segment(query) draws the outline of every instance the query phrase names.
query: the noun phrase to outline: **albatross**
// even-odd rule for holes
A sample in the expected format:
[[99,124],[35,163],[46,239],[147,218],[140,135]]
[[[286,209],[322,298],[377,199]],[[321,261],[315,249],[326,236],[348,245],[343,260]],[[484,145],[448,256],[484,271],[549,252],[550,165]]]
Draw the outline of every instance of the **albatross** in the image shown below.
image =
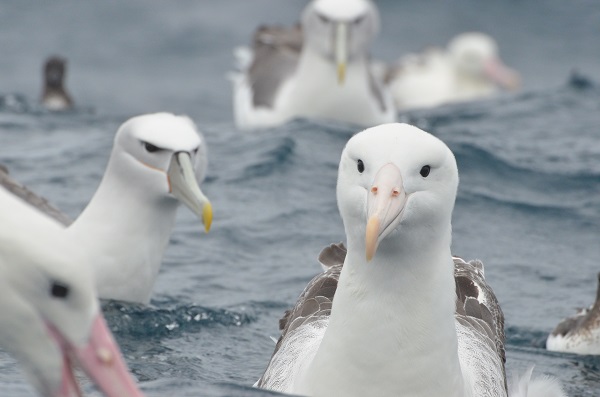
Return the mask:
[[365,126],[395,121],[395,110],[390,92],[372,72],[369,48],[379,29],[379,17],[376,6],[369,0],[313,0],[303,11],[300,24],[292,28],[271,27],[265,26],[259,28],[254,37],[252,53],[248,56],[246,51],[241,52],[246,59],[241,62],[241,72],[232,75],[234,94],[233,102],[235,120],[238,127],[243,128],[269,127],[279,125],[298,117],[334,120]]
[[[131,118],[118,129],[105,173],[96,192],[84,210],[74,222],[64,228],[63,233],[70,244],[81,247],[86,257],[86,263],[93,268],[99,297],[141,303],[148,303],[174,223],[178,206],[183,203],[202,219],[207,233],[211,225],[212,217],[211,204],[199,187],[205,176],[207,161],[206,145],[193,122],[187,117],[164,113],[157,113]],[[0,182],[7,188],[33,205],[48,208],[47,201],[38,197],[0,171]]]
[[600,272],[597,277],[598,284],[595,301],[590,307],[581,309],[576,314],[561,321],[550,334],[547,338],[546,345],[546,350],[579,354],[600,355]]
[[46,61],[44,65],[44,85],[41,97],[41,102],[44,107],[52,111],[63,111],[73,108],[74,104],[71,97],[64,86],[64,82],[66,74],[66,70],[67,60],[59,56],[51,56]]
[[385,79],[389,85],[397,108],[403,110],[438,106],[447,103],[469,101],[492,97],[501,88],[514,91],[520,87],[519,74],[505,65],[499,57],[498,45],[492,37],[480,32],[467,32],[458,35],[451,40],[446,49],[430,48],[422,53],[407,55],[390,68]]
[[82,396],[73,372],[75,364],[81,368],[107,397],[142,397],[141,393],[127,370],[126,365],[101,313],[94,290],[92,273],[86,262],[86,257],[64,237],[60,224],[27,205],[0,186],[0,265],[0,346],[15,357],[39,395],[46,397],[69,397]]
[[[452,152],[442,141],[415,127],[404,124],[387,124],[365,130],[349,140],[341,156],[337,186],[337,200],[346,235],[347,247],[331,246],[322,253],[320,262],[329,268],[310,282],[291,311],[280,322],[283,330],[267,368],[255,386],[287,393],[309,396],[448,396],[507,396],[504,357],[503,315],[492,289],[485,282],[483,265],[478,261],[466,262],[451,255],[451,219],[458,183],[457,165]],[[557,381],[545,379],[529,381],[529,372],[517,384],[510,396],[564,396]]]

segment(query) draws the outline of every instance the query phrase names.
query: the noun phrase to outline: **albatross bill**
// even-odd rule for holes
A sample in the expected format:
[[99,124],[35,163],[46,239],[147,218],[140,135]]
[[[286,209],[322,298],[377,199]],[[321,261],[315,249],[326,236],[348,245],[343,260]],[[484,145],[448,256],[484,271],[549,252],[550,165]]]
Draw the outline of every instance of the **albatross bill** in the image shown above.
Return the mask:
[[65,237],[59,224],[22,202],[4,189],[0,187],[0,249],[0,314],[3,320],[0,324],[0,345],[16,358],[39,394],[45,397],[69,397],[82,396],[73,371],[73,366],[79,366],[107,397],[134,397],[142,395],[128,371],[127,367],[102,315],[94,290],[92,272],[79,248],[71,245]]
[[207,149],[204,139],[190,118],[166,113],[158,113],[133,117],[121,125],[115,136],[113,147],[104,175],[95,193],[84,210],[72,224],[67,225],[69,218],[62,215],[46,201],[13,180],[0,169],[0,183],[33,206],[46,211],[66,226],[62,232],[71,244],[80,247],[86,257],[86,264],[92,268],[95,275],[97,292],[101,298],[143,303],[149,302],[180,203],[184,204],[202,220],[206,233],[212,225],[212,205],[199,187],[205,177],[207,166]]

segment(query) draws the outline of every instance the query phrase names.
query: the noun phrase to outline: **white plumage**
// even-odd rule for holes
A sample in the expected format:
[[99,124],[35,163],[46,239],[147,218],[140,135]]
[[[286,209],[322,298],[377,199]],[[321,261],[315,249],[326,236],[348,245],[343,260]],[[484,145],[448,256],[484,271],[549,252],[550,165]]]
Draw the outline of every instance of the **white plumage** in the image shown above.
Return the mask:
[[127,397],[142,396],[128,373],[127,368],[102,316],[94,291],[92,273],[79,247],[71,245],[65,236],[60,225],[27,205],[0,187],[0,287],[0,345],[17,359],[37,392],[43,397],[66,397],[81,395],[73,373],[73,364],[81,367],[108,397]]
[[[211,205],[200,189],[198,184],[204,179],[207,164],[206,145],[190,118],[164,113],[158,113],[135,117],[125,122],[119,129],[115,137],[113,149],[103,178],[96,192],[85,209],[75,221],[64,230],[65,237],[75,246],[80,247],[86,256],[86,262],[93,268],[98,292],[100,298],[148,303],[175,220],[177,208],[182,201],[202,219],[208,232],[212,218]],[[6,187],[36,206],[47,205],[46,201],[38,198],[4,175],[0,180]]]
[[366,126],[393,121],[396,117],[391,95],[383,83],[371,71],[369,47],[379,28],[379,17],[375,5],[369,0],[313,0],[305,9],[302,15],[301,25],[288,29],[276,27],[261,27],[255,35],[252,52],[237,50],[240,57],[238,64],[243,69],[232,76],[234,93],[234,115],[239,128],[250,128],[275,126],[299,117],[335,120]]
[[[287,312],[282,324],[283,332],[270,363],[256,386],[305,396],[477,396],[502,397],[507,395],[504,365],[504,343],[503,316],[492,290],[485,282],[482,263],[477,261],[467,262],[450,256],[451,219],[458,183],[457,166],[452,152],[440,140],[414,127],[403,124],[387,124],[362,131],[349,141],[341,156],[337,189],[338,204],[346,232],[347,253],[342,245],[333,245],[323,251],[319,260],[328,270],[313,279],[302,294],[293,310]],[[552,390],[556,396],[563,396],[560,385],[542,380],[524,382],[528,397],[543,395],[533,393],[540,384]]]
[[497,93],[500,88],[515,90],[520,86],[518,74],[503,64],[499,57],[497,44],[490,36],[477,32],[470,32],[461,34],[452,39],[446,49],[431,48],[419,54],[413,54],[406,56],[391,67],[386,79],[390,87],[397,108],[401,110],[431,107],[452,102],[470,101],[489,97]]

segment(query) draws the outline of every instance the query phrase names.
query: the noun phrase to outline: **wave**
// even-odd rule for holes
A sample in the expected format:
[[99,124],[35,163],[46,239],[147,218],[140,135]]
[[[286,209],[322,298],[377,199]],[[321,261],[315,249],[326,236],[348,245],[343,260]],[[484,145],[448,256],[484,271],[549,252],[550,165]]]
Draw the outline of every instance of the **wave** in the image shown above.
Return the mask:
[[261,162],[246,167],[241,178],[241,179],[260,178],[268,176],[274,172],[281,169],[281,167],[292,162],[292,160],[296,146],[295,141],[291,138],[285,137],[280,139],[276,146],[262,155]]
[[545,349],[548,332],[526,328],[511,326],[505,328],[506,342],[507,345],[518,347],[532,347],[546,350]]
[[90,114],[95,114],[95,109],[91,107],[79,106],[75,106],[71,109],[58,111],[53,111],[46,108],[37,101],[33,101],[23,94],[17,93],[10,93],[6,94],[0,94],[0,112],[7,113],[21,114],[38,115],[50,114],[57,115],[67,115]]
[[255,321],[256,316],[250,311],[203,307],[195,304],[173,305],[171,301],[163,302],[153,301],[154,306],[147,306],[117,301],[106,301],[101,303],[104,315],[111,329],[117,336],[138,337],[175,337],[185,333],[195,333],[205,328],[214,326],[239,327]]
[[590,172],[566,173],[549,172],[531,167],[519,166],[512,164],[501,158],[491,151],[484,149],[472,144],[460,143],[452,148],[456,156],[461,178],[461,190],[467,191],[469,195],[482,197],[497,202],[533,208],[539,208],[554,211],[584,210],[588,211],[595,205],[593,200],[600,192],[600,173]]

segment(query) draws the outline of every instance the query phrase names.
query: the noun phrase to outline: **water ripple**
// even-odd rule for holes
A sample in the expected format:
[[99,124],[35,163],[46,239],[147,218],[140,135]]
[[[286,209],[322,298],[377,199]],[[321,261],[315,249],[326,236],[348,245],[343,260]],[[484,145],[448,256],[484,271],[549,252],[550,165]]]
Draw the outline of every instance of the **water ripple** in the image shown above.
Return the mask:
[[198,332],[203,328],[215,326],[238,327],[252,322],[256,319],[252,313],[235,311],[227,309],[216,309],[204,307],[193,304],[176,306],[167,308],[161,307],[152,307],[115,301],[103,302],[102,309],[111,329],[117,336],[138,337],[163,337],[167,336],[174,337],[184,333],[193,333]]

